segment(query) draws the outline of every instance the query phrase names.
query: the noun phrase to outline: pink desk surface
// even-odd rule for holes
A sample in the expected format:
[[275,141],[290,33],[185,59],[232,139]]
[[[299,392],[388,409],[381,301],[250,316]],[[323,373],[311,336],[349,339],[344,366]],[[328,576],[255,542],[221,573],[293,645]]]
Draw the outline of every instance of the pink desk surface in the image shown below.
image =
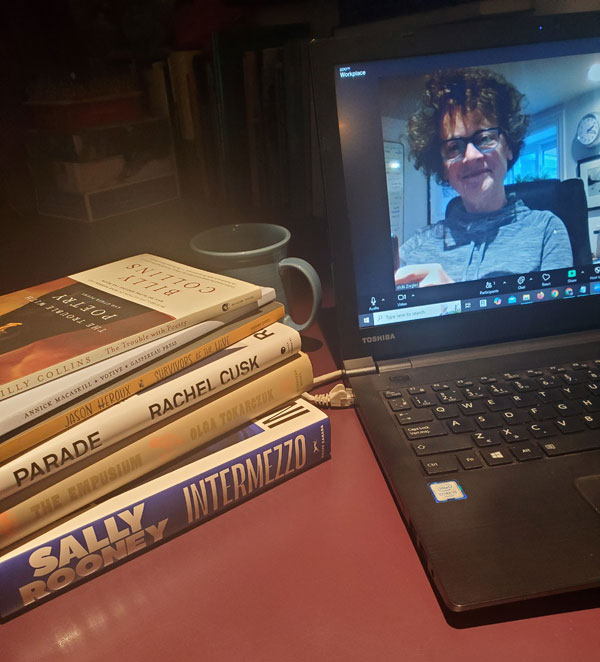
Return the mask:
[[[506,660],[537,662],[597,659],[600,628],[598,593],[536,603],[535,607],[512,606],[491,614],[463,619],[445,615],[436,599],[354,411],[332,411],[333,447],[332,460],[137,558],[63,594],[53,600],[0,625],[0,658],[1,662],[138,660],[269,661],[431,661],[458,662]],[[311,353],[318,375],[333,369],[333,361],[325,346]],[[322,337],[314,326],[307,335],[313,344]]]

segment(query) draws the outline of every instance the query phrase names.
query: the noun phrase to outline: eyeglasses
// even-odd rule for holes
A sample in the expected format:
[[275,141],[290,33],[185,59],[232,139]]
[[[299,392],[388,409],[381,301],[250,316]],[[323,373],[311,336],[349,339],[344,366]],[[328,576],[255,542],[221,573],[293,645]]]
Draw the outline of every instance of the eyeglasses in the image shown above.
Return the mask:
[[452,138],[440,143],[440,150],[442,158],[448,162],[453,162],[463,157],[470,142],[483,154],[493,151],[498,146],[501,136],[504,132],[501,128],[496,127],[478,130],[469,137]]

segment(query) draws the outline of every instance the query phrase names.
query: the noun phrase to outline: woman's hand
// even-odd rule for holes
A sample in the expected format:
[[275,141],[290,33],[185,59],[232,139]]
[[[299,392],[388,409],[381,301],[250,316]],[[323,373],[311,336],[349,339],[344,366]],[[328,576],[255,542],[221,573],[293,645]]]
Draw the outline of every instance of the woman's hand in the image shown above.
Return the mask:
[[436,263],[430,263],[428,264],[420,264],[403,266],[396,270],[395,275],[395,286],[418,282],[420,287],[452,283],[454,282],[444,270],[440,264]]

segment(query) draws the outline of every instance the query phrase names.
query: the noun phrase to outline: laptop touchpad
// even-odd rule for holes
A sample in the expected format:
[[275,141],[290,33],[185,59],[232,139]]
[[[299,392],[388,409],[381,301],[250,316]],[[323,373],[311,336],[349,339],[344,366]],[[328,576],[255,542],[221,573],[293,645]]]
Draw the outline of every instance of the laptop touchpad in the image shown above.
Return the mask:
[[575,480],[575,485],[584,498],[589,502],[599,515],[600,513],[600,475],[590,475],[588,476],[580,477]]

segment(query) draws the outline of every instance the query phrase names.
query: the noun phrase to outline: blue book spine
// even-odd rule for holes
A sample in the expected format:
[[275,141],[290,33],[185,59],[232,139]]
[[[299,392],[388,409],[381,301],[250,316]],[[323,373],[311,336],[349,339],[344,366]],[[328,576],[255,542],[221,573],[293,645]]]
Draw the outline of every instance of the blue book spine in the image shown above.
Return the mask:
[[185,458],[186,463],[134,488],[123,492],[0,558],[0,614],[3,618],[48,600],[61,591],[152,548],[179,533],[204,522],[319,464],[330,457],[330,426],[327,416],[305,401],[298,400],[222,438],[198,456]]

